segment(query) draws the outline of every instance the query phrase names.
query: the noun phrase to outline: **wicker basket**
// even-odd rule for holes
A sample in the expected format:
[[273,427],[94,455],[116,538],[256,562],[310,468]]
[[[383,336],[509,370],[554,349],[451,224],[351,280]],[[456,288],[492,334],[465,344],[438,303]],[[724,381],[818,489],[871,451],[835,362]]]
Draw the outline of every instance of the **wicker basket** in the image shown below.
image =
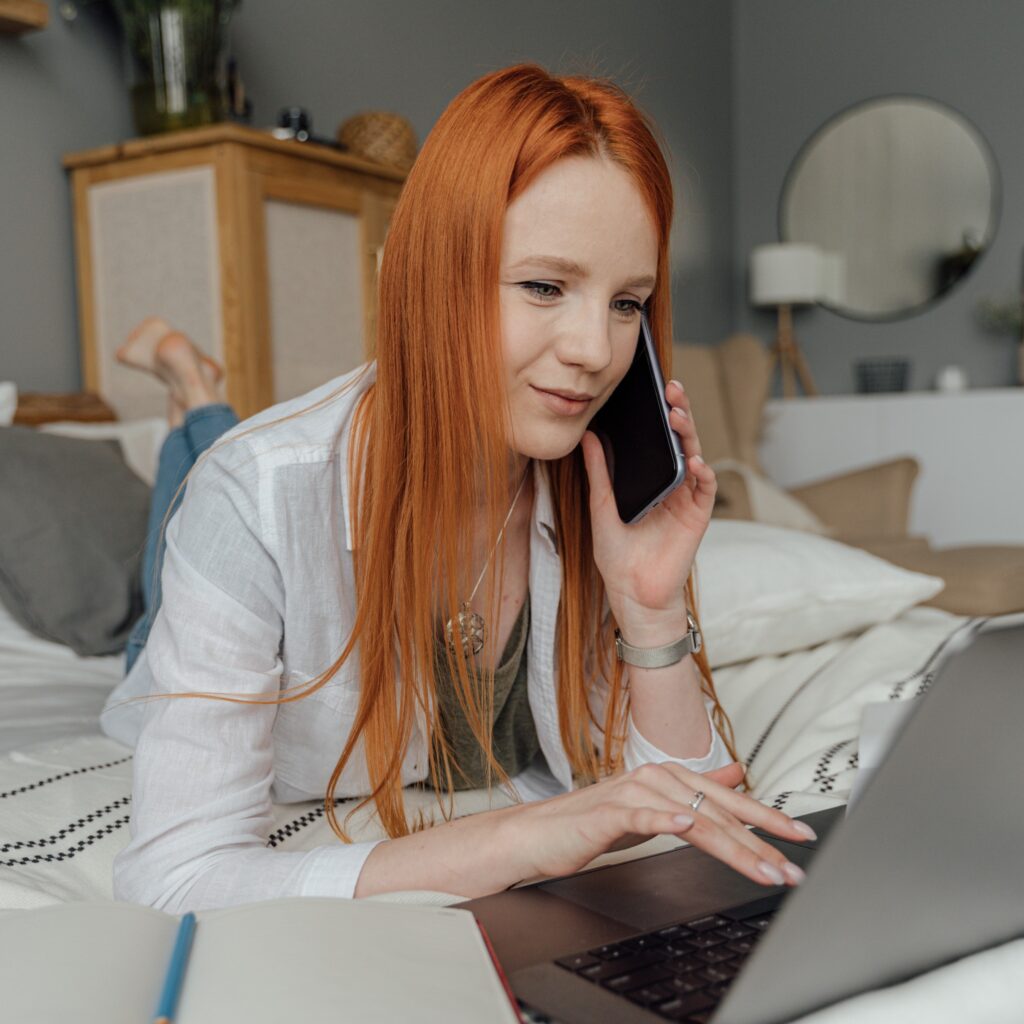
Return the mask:
[[410,122],[400,115],[381,111],[371,111],[355,115],[341,124],[337,131],[337,141],[347,147],[354,155],[407,172],[411,167],[416,157],[418,145],[414,130]]

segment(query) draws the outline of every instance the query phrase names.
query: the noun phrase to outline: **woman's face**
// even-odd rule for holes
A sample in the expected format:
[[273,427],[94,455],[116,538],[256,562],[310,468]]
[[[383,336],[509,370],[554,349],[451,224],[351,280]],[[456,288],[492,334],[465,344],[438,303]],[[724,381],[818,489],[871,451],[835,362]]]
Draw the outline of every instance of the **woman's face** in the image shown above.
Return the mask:
[[[507,209],[504,222],[500,276],[502,347],[514,450],[521,455],[546,460],[562,458],[577,446],[592,417],[601,408],[630,366],[639,336],[640,308],[654,289],[657,260],[657,233],[641,194],[626,171],[608,159],[582,156],[562,159],[543,172]],[[579,401],[557,396],[553,392],[579,397]]]

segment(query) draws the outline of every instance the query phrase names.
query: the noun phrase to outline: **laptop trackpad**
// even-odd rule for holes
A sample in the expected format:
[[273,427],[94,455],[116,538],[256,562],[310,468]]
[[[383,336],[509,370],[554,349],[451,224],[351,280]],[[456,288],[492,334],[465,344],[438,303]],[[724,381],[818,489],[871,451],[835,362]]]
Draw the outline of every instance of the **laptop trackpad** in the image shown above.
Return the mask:
[[[643,931],[718,911],[756,899],[778,890],[756,884],[704,852],[693,847],[686,847],[657,855],[541,884],[540,889]],[[815,852],[811,849],[764,836],[765,840],[780,849],[796,864],[805,867]]]

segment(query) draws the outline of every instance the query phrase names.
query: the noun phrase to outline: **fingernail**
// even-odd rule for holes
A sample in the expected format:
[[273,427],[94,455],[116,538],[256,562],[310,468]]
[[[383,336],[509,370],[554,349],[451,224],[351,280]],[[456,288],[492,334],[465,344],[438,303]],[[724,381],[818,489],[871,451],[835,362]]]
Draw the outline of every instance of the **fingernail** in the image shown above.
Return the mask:
[[692,815],[683,813],[675,816],[673,820],[675,823],[683,828],[690,828],[694,823],[694,818]]
[[681,417],[685,418],[689,418],[689,417],[686,411],[679,407],[673,407],[673,411],[680,415]]
[[685,390],[681,382],[675,379],[671,379],[670,383],[678,387],[681,391]]
[[770,881],[776,885],[785,885],[785,879],[781,871],[769,863],[761,860],[758,865],[759,871]]
[[798,866],[790,862],[786,862],[783,866],[783,872],[788,880],[795,885],[801,884],[806,877],[804,871]]
[[697,455],[691,457],[691,461],[692,461],[698,464],[703,465],[704,461],[702,457]]
[[817,840],[817,833],[808,825],[801,821],[793,821],[792,826],[794,830],[808,840]]

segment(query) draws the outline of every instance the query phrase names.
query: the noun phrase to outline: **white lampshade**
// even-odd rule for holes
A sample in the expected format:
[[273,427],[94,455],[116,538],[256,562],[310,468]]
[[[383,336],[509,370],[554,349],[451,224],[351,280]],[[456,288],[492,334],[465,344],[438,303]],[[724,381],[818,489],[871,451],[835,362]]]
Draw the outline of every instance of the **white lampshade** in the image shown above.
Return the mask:
[[795,243],[784,243],[755,246],[751,253],[751,302],[758,306],[774,306],[816,302],[821,296],[821,251],[817,246]]

